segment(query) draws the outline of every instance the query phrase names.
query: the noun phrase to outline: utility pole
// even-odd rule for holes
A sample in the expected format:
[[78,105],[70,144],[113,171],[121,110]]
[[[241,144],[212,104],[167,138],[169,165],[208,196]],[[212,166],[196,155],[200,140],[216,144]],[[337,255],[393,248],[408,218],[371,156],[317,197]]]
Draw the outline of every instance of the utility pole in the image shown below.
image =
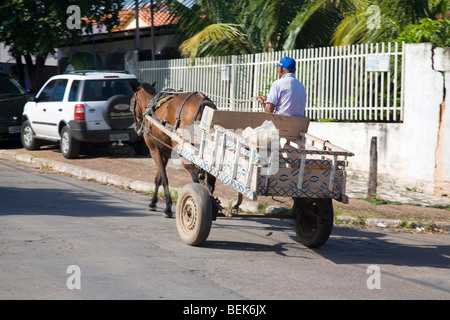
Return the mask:
[[136,19],[135,17],[136,25],[135,33],[136,49],[138,55],[141,49],[140,33],[139,20],[139,0],[135,0],[135,11]]
[[152,59],[154,62],[155,58],[155,43],[154,24],[154,1],[152,0],[150,1],[151,19],[151,49]]

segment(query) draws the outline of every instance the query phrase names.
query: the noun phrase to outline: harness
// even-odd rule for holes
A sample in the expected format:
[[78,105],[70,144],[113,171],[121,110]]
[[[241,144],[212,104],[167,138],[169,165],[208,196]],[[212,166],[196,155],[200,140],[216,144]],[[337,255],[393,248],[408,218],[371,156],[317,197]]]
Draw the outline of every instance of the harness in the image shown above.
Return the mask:
[[[199,114],[203,103],[208,97],[202,93],[196,91],[189,94],[185,99],[181,105],[176,118],[175,123],[173,126],[166,120],[167,111],[173,99],[181,93],[170,89],[159,92],[150,102],[147,106],[145,112],[142,117],[140,122],[135,116],[135,130],[140,137],[144,132],[151,137],[157,148],[161,151],[159,146],[155,140],[159,141],[162,144],[171,149],[173,148],[154,136],[151,132],[152,123],[149,123],[148,129],[146,125],[146,116],[149,115],[168,128],[173,132],[176,132],[180,125],[181,114],[184,106],[189,99],[196,94],[199,94],[201,98],[196,110],[193,120],[195,121]],[[166,113],[164,119],[159,119],[156,114],[156,112],[167,100]],[[130,109],[134,115],[137,101],[137,90],[130,102]]]

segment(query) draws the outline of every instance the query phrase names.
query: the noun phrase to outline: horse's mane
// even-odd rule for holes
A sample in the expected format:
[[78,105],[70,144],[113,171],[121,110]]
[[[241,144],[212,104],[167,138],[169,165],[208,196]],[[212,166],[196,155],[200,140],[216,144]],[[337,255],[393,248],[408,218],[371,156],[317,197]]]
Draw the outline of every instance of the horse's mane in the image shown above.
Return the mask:
[[142,85],[141,83],[141,88],[149,94],[151,95],[155,95],[157,93],[156,90],[151,84],[147,83],[143,83]]

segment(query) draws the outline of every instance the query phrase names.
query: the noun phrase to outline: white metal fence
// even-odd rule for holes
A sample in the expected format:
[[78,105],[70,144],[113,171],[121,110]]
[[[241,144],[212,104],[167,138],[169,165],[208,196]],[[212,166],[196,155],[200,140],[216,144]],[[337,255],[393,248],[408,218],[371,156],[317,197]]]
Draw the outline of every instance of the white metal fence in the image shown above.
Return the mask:
[[306,116],[314,120],[367,121],[398,122],[403,120],[403,51],[398,43],[359,45],[296,50],[280,52],[233,56],[199,58],[192,61],[188,59],[180,59],[139,62],[139,77],[142,82],[156,83],[157,90],[172,89],[186,91],[200,91],[208,95],[220,110],[263,111],[263,107],[253,98],[258,95],[267,95],[271,84],[277,77],[275,65],[285,54],[297,60],[296,76],[305,85],[307,96]]

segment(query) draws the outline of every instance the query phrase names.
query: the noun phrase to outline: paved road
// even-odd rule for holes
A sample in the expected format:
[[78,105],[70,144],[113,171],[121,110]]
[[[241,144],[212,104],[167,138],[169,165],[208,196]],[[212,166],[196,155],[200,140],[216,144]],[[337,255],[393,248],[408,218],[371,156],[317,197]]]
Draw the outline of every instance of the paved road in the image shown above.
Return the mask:
[[[377,229],[355,229],[335,227],[329,240],[321,249],[313,250],[304,247],[296,242],[292,222],[266,219],[240,219],[222,218],[215,222],[205,247],[191,247],[182,243],[178,236],[174,219],[164,219],[161,212],[145,211],[149,200],[146,196],[57,174],[40,172],[0,159],[0,299],[149,299],[156,300],[179,299],[262,299],[450,299],[450,235],[419,234]],[[73,264],[80,269],[68,269]]]

